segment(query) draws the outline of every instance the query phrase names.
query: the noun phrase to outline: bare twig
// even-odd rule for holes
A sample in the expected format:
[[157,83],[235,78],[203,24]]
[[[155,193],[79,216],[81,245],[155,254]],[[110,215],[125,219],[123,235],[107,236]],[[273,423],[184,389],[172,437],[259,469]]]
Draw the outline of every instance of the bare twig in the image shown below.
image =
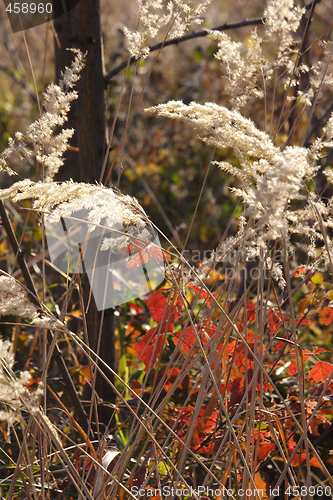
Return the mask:
[[[149,47],[149,51],[152,52],[156,51],[168,46],[173,45],[177,45],[180,43],[197,38],[204,37],[208,35],[208,30],[201,30],[199,31],[193,32],[180,37],[178,37],[158,43]],[[253,26],[263,24],[265,23],[265,17],[259,17],[261,18],[246,19],[242,21],[233,23],[227,23],[213,28],[209,31],[226,31],[243,27],[248,26]],[[106,84],[110,83],[113,77],[118,74],[122,70],[129,64],[133,64],[136,60],[135,56],[127,59],[113,69],[105,76],[104,80]],[[315,5],[321,2],[323,0],[313,0],[305,7],[306,11],[313,9]]]
[[[149,47],[149,51],[152,52],[171,45],[177,45],[180,43],[197,38],[208,36],[208,32],[205,30],[201,30],[199,31],[190,33],[186,35],[158,43]],[[232,23],[226,23],[220,26],[210,29],[213,31],[225,31],[242,27],[252,25],[264,24],[264,18],[255,18],[250,20],[246,19],[240,22]],[[112,70],[106,75],[104,79],[106,84],[110,83],[111,79],[116,75],[129,64],[133,64],[136,60],[135,56],[130,58],[124,61]]]

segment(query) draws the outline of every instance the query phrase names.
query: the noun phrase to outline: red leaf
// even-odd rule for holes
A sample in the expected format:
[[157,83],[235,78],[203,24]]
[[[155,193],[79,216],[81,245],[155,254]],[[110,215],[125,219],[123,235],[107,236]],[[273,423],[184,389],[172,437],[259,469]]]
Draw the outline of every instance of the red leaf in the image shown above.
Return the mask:
[[296,270],[295,274],[294,272],[294,277],[298,278],[298,276],[299,278],[301,274],[305,274],[304,273],[306,269],[306,268],[307,267],[303,266]]
[[269,317],[267,323],[268,326],[270,330],[270,333],[275,334],[278,330],[282,322],[281,314],[273,310],[269,310]]
[[[197,343],[197,338],[194,330],[192,326],[190,326],[183,331],[175,332],[173,336],[173,340],[175,344],[178,344],[179,349],[183,352],[187,354],[189,353],[193,345]],[[207,344],[214,334],[216,330],[216,326],[211,323],[208,320],[203,326],[197,327],[197,333],[204,347]]]
[[318,347],[314,348],[314,354],[317,354],[325,352],[331,352],[331,349],[323,348],[316,348]]
[[169,322],[173,324],[175,320],[180,317],[179,307],[183,304],[178,296],[178,298],[173,305],[172,312],[167,311],[166,315],[164,313],[167,306],[169,310],[170,308],[168,302],[170,300],[171,304],[173,300],[169,298],[170,290],[165,290],[168,295],[164,295],[161,290],[159,290],[151,295],[147,301],[147,305],[151,315],[154,321],[160,322],[164,315],[167,320],[169,317]]
[[140,466],[134,475],[130,483],[131,487],[141,488],[141,487],[144,482],[146,478],[147,472],[147,464],[143,463],[144,464]]
[[333,308],[331,307],[325,307],[320,311],[319,316],[319,322],[322,324],[327,326],[328,325],[333,321]]
[[228,391],[228,398],[230,399],[229,403],[229,407],[232,408],[236,405],[239,404],[243,397],[245,391],[244,387],[245,383],[245,379],[241,377],[238,377],[229,384]]
[[148,261],[148,255],[146,251],[141,251],[133,257],[127,264],[126,267],[130,269],[134,269],[140,266],[140,265],[144,266]]
[[309,426],[310,433],[314,435],[318,436],[320,435],[319,428],[318,430],[319,425],[324,425],[324,429],[328,427],[330,425],[330,421],[322,415],[319,414],[313,418],[310,425]]
[[[208,293],[203,289],[199,286],[189,286],[189,288],[190,288],[194,291],[196,295],[199,295],[199,298],[202,299],[206,299],[208,298]],[[209,300],[211,300],[211,298],[207,299]],[[200,291],[200,295],[199,293]]]
[[254,302],[250,301],[248,301],[247,304],[247,320],[251,323],[255,321],[256,319],[256,305]]
[[90,382],[91,382],[91,370],[89,366],[87,365],[83,366],[82,366],[79,372],[79,382],[84,385],[85,385],[87,381]]
[[[238,345],[235,350],[234,362],[237,366],[240,372],[243,373],[253,368],[253,358],[250,352],[242,345]],[[248,343],[250,348],[253,348],[253,344],[249,343]]]
[[[264,500],[268,499],[270,495],[268,493],[268,480],[266,481],[262,478],[268,475],[267,474],[263,472],[262,475],[258,472],[257,473],[256,471],[254,480],[255,484],[256,490],[261,491],[263,492],[262,499]],[[249,488],[251,488],[251,482],[249,482]]]
[[149,257],[153,259],[157,264],[166,259],[170,259],[170,255],[159,247],[155,245],[148,245],[135,239],[123,250],[128,252],[130,256],[135,253],[129,261],[126,267],[132,269],[139,267],[141,265],[147,264]]
[[[190,449],[204,453],[211,453],[214,445],[214,439],[210,439],[207,446],[203,445],[203,441],[207,441],[207,436],[213,435],[215,430],[218,417],[218,411],[214,410],[206,422],[204,428],[199,433],[191,442]],[[183,438],[186,434],[193,415],[194,408],[190,405],[188,405],[176,413],[174,417],[169,423],[170,427],[172,427],[179,437]],[[195,428],[199,423],[201,418],[204,414],[207,406],[203,406],[199,412],[199,414],[195,424]]]
[[140,241],[134,238],[127,246],[128,251],[130,255],[138,251],[147,247],[147,243],[142,241]]
[[[296,361],[292,361],[288,368],[287,373],[288,371],[288,375],[292,376],[297,374],[298,372],[296,359],[294,360]],[[304,351],[302,352],[303,358],[303,362],[307,360],[308,358],[312,356],[313,353],[309,351]],[[290,354],[291,356],[296,358],[296,354],[295,353],[295,349],[293,349]],[[301,365],[301,361],[300,359],[300,363]]]
[[315,466],[313,467],[321,468],[321,464],[320,463],[316,457],[312,457],[310,460],[310,465]]
[[288,371],[287,369],[288,375],[292,376],[298,373],[297,364],[296,360],[295,362],[294,360],[288,367]]
[[31,373],[30,375],[30,379],[24,384],[24,386],[29,389],[34,389],[40,382],[41,378],[39,377],[33,377]]
[[143,310],[141,306],[139,304],[135,303],[130,303],[129,306],[129,313],[135,320],[140,322],[141,323],[143,322],[143,318],[142,313],[143,315]]
[[170,259],[170,255],[166,252],[164,251],[160,248],[154,245],[151,245],[149,248],[149,254],[154,260],[154,261],[158,263],[165,260],[166,259]]
[[152,368],[154,365],[163,348],[164,342],[164,334],[159,331],[159,326],[151,329],[136,343],[135,348],[137,356],[145,365],[146,370],[150,363],[151,363],[150,367]]
[[201,288],[203,287],[197,286],[188,285],[186,286],[194,292],[192,294],[193,300],[202,300],[205,306],[210,306],[213,300],[214,300],[213,297],[217,297],[217,293],[216,295],[215,293],[209,294],[205,290]]
[[259,448],[258,455],[258,461],[260,462],[266,459],[270,453],[271,452],[274,450],[276,450],[276,445],[272,443],[261,443]]
[[[304,451],[300,454],[299,450],[290,464],[294,467],[296,467],[301,463],[304,467],[307,458],[306,456],[306,452]],[[321,468],[320,462],[314,457],[313,457],[311,458],[310,459],[310,464],[315,467]],[[289,450],[291,451],[296,447],[294,445],[293,448]],[[301,461],[300,459],[301,457]]]
[[320,361],[320,362],[315,363],[314,367],[310,370],[308,374],[309,378],[314,380],[316,383],[323,382],[330,377],[331,374],[333,370],[333,365],[330,363],[324,361]]
[[311,326],[310,321],[306,318],[297,318],[298,325],[304,325],[309,327]]
[[158,322],[161,321],[164,315],[165,308],[167,304],[168,299],[169,298],[165,296],[159,291],[157,291],[152,294],[147,301],[147,305],[151,315],[154,321]]
[[[312,352],[307,350],[304,350],[302,352],[304,362],[305,361],[314,354]],[[293,348],[290,353],[291,356],[296,358],[296,353],[294,348]]]
[[[167,379],[165,384],[163,388],[167,392],[172,388],[173,384],[175,381],[181,370],[175,366],[167,371]],[[178,388],[180,387],[179,385]]]
[[173,336],[173,341],[176,345],[178,344],[179,349],[183,352],[187,354],[189,353],[193,345],[197,342],[195,333],[192,327],[190,325],[184,332],[180,331],[181,332],[175,332]]

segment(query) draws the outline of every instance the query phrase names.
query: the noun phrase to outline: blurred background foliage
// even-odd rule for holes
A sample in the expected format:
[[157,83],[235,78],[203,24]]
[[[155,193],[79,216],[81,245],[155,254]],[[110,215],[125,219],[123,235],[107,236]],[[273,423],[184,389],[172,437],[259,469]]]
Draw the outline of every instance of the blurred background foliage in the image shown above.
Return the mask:
[[[228,151],[215,151],[197,139],[191,127],[162,118],[144,113],[144,108],[173,99],[188,102],[213,102],[228,106],[228,98],[224,90],[224,69],[214,56],[217,48],[216,42],[207,36],[164,48],[160,53],[152,52],[146,61],[141,61],[116,75],[107,87],[108,99],[108,123],[111,131],[116,115],[116,120],[110,156],[111,163],[117,154],[111,177],[113,183],[123,191],[138,198],[152,220],[175,245],[181,250],[188,236],[187,249],[202,252],[215,249],[236,206],[236,199],[230,195],[229,188],[235,181],[211,164],[210,160],[221,160],[230,155]],[[35,89],[40,96],[48,83],[54,79],[53,47],[56,40],[50,23],[28,30],[24,33],[12,33],[3,4],[0,10],[1,33],[0,38],[2,58],[0,68],[1,75],[0,98],[0,147],[4,149],[10,136],[17,130],[23,131],[39,115]],[[114,1],[101,0],[101,15],[106,73],[128,58],[123,28],[135,29],[139,13],[135,0]],[[265,2],[238,0],[231,3],[223,0],[212,0],[204,17],[203,25],[194,29],[210,28],[226,23],[231,23],[262,16]],[[274,115],[271,114],[272,102],[267,102],[264,107],[260,101],[251,101],[244,112],[245,116],[256,116],[256,126],[265,131],[277,121],[285,93],[282,81],[277,83],[274,94]],[[329,0],[322,0],[316,7],[314,19],[307,44],[311,45],[332,23],[332,12]],[[13,165],[21,176],[36,178],[40,176],[38,166],[21,163]],[[246,43],[253,27],[249,26],[228,31],[232,39]],[[190,233],[188,233],[204,181],[205,185]],[[2,174],[0,179],[1,187],[10,185],[12,180]],[[305,57],[313,57],[322,50],[316,45]],[[286,132],[279,137],[287,140],[288,119],[282,125]],[[304,129],[298,127],[297,132],[301,136]],[[259,36],[263,26],[257,26]],[[151,43],[160,42],[161,37]],[[123,141],[124,131],[127,138]]]

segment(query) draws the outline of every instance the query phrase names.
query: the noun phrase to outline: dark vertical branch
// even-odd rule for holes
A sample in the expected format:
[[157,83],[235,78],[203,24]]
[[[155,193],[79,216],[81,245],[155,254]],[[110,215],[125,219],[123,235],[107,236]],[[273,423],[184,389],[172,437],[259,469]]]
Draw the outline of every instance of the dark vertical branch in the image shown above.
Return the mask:
[[67,50],[74,47],[79,49],[86,55],[85,66],[75,87],[79,94],[78,99],[73,102],[69,117],[68,126],[75,129],[75,133],[70,145],[75,147],[65,155],[67,159],[60,173],[61,181],[71,178],[75,181],[93,183],[99,179],[101,167],[106,149],[106,107],[101,34],[99,0],[81,0],[76,6],[66,14],[58,18],[54,22],[60,46],[56,43],[56,79],[58,80],[65,66],[70,66],[73,56],[72,52]]
[[[309,53],[307,50],[310,24],[313,16],[316,3],[317,2],[313,1],[309,10],[309,13],[305,16],[303,16],[300,25],[299,32],[303,34],[301,44],[299,49],[294,71],[296,73],[297,67],[298,69],[303,61],[304,56],[309,57]],[[309,75],[306,73],[301,73],[296,80],[296,84],[293,88],[293,94],[296,102],[298,98],[298,94],[300,90],[302,91],[308,87],[309,81]],[[296,113],[296,106],[294,105],[292,109],[288,118],[289,130],[286,145],[289,145],[290,143],[296,128],[298,120],[298,117]]]
[[[103,61],[100,18],[100,0],[81,0],[78,4],[66,14],[56,19],[54,23],[58,38],[55,51],[56,57],[56,78],[58,79],[63,68],[70,65],[72,58],[72,53],[66,49],[76,47],[86,54],[86,63],[76,87],[79,95],[78,99],[73,102],[72,109],[69,117],[68,126],[75,129],[75,133],[71,143],[72,149],[66,153],[66,161],[57,179],[62,180],[72,179],[79,182],[94,183],[99,180],[106,150],[106,96],[103,69]],[[93,298],[89,301],[91,289],[88,279],[84,274],[82,281],[84,302],[87,308],[86,319],[90,347],[95,350],[110,367],[115,371],[114,322],[114,309],[109,309],[99,312],[96,307]],[[100,398],[107,402],[114,402],[116,396],[103,378],[97,373],[96,391]],[[99,410],[99,419],[107,425],[110,416],[107,411],[107,407],[101,406]],[[112,380],[112,376],[108,372],[107,377]]]

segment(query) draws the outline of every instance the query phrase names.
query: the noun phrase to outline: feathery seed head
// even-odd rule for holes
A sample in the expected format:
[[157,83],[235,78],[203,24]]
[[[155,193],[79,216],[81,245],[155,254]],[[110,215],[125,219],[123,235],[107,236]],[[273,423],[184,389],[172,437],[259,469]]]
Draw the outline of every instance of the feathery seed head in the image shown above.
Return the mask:
[[46,180],[51,180],[56,174],[65,161],[61,158],[68,147],[68,142],[75,132],[71,129],[63,130],[58,134],[54,136],[54,127],[62,127],[67,120],[67,115],[70,109],[71,102],[79,97],[76,91],[69,91],[80,77],[79,73],[84,68],[84,55],[77,49],[69,49],[76,55],[70,68],[66,68],[62,75],[58,85],[50,84],[43,95],[43,101],[45,110],[41,117],[30,125],[24,135],[20,132],[15,134],[15,139],[10,139],[8,148],[0,155],[0,169],[6,171],[10,174],[15,173],[8,167],[7,163],[11,156],[16,153],[22,158],[30,158],[34,152],[37,160],[46,167]]

